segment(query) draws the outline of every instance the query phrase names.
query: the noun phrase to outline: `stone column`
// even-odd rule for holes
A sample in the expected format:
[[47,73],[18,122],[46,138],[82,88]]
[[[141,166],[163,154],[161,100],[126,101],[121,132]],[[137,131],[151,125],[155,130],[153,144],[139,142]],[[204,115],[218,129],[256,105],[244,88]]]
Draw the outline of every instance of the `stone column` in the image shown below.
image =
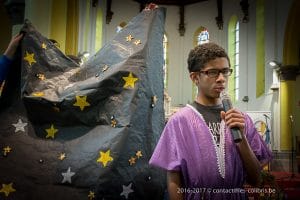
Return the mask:
[[281,140],[280,145],[281,150],[293,150],[292,147],[292,141],[294,141],[293,130],[294,126],[292,123],[291,116],[293,116],[293,107],[295,103],[295,98],[294,100],[296,88],[296,78],[298,74],[299,76],[300,71],[300,67],[295,65],[282,65],[278,70],[278,71],[280,78],[280,132],[280,136]]

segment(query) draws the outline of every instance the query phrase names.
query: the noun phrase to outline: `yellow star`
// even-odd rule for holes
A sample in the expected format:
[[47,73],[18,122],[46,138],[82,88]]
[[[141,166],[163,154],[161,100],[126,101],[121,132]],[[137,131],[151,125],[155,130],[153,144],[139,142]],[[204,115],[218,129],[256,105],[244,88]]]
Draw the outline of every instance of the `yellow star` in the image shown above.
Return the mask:
[[142,152],[141,151],[137,151],[136,155],[138,159],[139,158],[142,157]]
[[52,126],[48,129],[45,129],[47,133],[46,138],[51,137],[54,139],[54,134],[58,132],[58,129],[55,129],[53,124],[50,125]]
[[33,92],[31,95],[36,97],[40,97],[44,96],[44,92]]
[[134,88],[134,86],[135,82],[139,79],[138,78],[134,78],[131,72],[130,72],[128,76],[129,77],[121,77],[126,81],[123,87],[126,88],[127,87],[128,88],[129,87]]
[[113,159],[110,155],[110,150],[109,150],[105,152],[100,151],[100,156],[97,161],[97,162],[101,162],[105,168],[106,166],[109,161],[113,161]]
[[31,54],[26,51],[26,57],[25,55],[24,60],[26,60],[29,64],[31,67],[32,63],[36,63],[36,60],[34,58],[34,53],[31,53]]
[[126,37],[126,41],[130,41],[135,38],[131,35],[129,35]]
[[129,161],[130,165],[132,165],[136,163],[136,158],[135,157],[131,157],[128,161]]
[[111,127],[114,127],[115,128],[117,124],[117,121],[114,119],[112,119],[111,122]]
[[43,42],[41,46],[43,49],[47,49],[47,45]]
[[12,148],[11,150],[11,147],[7,146],[3,148],[3,155],[6,156],[7,156],[7,154],[11,152]]
[[137,45],[141,44],[141,40],[135,40],[134,44]]
[[86,106],[90,106],[90,104],[86,101],[87,97],[88,96],[81,96],[83,97],[79,96],[76,96],[76,103],[72,105],[77,106],[79,106],[82,112],[84,108]]
[[4,147],[3,150],[7,153],[9,153],[12,149],[8,146]]
[[61,153],[58,158],[60,159],[58,160],[62,160],[61,161],[65,159],[66,157],[65,153]]
[[45,80],[46,79],[44,74],[36,74],[37,78],[39,78],[41,80]]
[[2,189],[0,190],[0,194],[1,192],[5,193],[6,198],[9,194],[9,193],[17,191],[12,187],[12,184],[14,183],[9,183],[11,184],[2,184]]
[[91,200],[95,198],[95,193],[91,191],[89,191],[89,195],[88,196],[89,200]]

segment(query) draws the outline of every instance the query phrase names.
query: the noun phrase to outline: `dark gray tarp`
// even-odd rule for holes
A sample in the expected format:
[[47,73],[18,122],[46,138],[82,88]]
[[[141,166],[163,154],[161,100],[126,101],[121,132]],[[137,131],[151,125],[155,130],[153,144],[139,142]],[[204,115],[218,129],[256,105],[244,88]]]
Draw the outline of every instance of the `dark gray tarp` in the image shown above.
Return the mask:
[[18,83],[20,73],[21,88],[12,88],[9,83],[3,92],[10,95],[3,95],[0,117],[0,145],[2,152],[0,160],[0,199],[34,200],[103,199],[162,199],[165,188],[165,173],[148,165],[148,161],[163,129],[164,123],[163,96],[163,50],[162,43],[164,31],[165,10],[161,7],[153,10],[144,10],[129,22],[127,26],[81,67],[66,56],[47,39],[40,34],[27,20],[22,29],[25,35],[20,48],[21,74],[16,67],[10,71],[10,77]]

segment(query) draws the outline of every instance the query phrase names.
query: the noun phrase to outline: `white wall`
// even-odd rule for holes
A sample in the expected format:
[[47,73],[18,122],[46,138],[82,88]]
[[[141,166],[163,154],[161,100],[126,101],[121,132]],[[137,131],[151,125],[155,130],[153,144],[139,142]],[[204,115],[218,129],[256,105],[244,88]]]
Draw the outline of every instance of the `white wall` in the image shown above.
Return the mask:
[[51,23],[52,1],[52,0],[25,0],[25,19],[29,19],[34,26],[43,36],[48,37],[49,37],[50,33]]
[[100,1],[100,2],[103,6],[103,12],[102,10],[103,16],[103,45],[111,40],[116,34],[116,29],[119,24],[123,21],[127,23],[140,12],[139,4],[138,3],[131,0],[112,0],[111,11],[115,14],[113,14],[111,22],[108,24],[106,24],[106,1]]

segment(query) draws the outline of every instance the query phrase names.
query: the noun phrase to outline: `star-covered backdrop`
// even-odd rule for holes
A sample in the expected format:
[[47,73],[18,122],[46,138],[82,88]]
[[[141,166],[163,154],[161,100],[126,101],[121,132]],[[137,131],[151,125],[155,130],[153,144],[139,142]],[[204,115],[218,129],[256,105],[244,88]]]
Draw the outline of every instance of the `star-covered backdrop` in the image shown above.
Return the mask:
[[[19,98],[14,98],[9,107],[0,111],[0,146],[1,150],[0,165],[0,199],[25,200],[41,200],[128,199],[149,199],[154,200],[163,199],[165,187],[165,176],[163,172],[149,166],[148,162],[164,126],[163,95],[163,50],[162,43],[164,28],[165,10],[161,8],[144,10],[129,22],[127,26],[97,53],[81,66],[65,55],[53,44],[33,27],[30,22],[26,21],[21,31],[25,33],[21,46],[21,84]],[[11,70],[11,75],[19,72]]]

